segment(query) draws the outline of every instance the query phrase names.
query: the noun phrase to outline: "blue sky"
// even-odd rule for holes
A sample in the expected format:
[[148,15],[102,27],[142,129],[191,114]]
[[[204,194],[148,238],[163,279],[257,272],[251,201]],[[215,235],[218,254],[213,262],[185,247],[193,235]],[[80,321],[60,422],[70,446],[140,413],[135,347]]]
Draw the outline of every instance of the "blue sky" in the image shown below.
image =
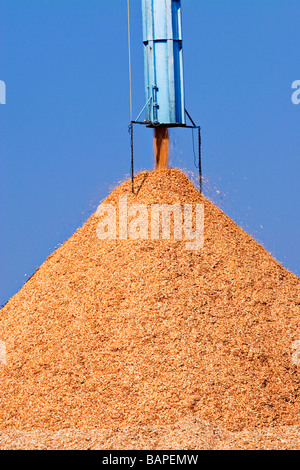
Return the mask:
[[[16,292],[54,249],[72,235],[87,219],[110,190],[128,175],[130,170],[128,53],[127,48],[127,0],[0,0],[0,79],[6,83],[6,105],[0,105],[0,304],[4,304]],[[300,46],[300,0],[182,0],[183,16],[183,39],[186,106],[194,120],[202,127],[204,192],[241,226],[252,235],[288,269],[300,276],[299,176],[300,172],[300,106],[292,103],[292,83],[300,78],[299,54]],[[144,103],[142,25],[140,0],[131,0],[131,31],[133,94],[133,113],[136,118]],[[197,173],[193,161],[192,138],[190,130],[178,129],[171,132],[171,165]],[[135,130],[135,170],[153,169],[152,130],[142,127]]]

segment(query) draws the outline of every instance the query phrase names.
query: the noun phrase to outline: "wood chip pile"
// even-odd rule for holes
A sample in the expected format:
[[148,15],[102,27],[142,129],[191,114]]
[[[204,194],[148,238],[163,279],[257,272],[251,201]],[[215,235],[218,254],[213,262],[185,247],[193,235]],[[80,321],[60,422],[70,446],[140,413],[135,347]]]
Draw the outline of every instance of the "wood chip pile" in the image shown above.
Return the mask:
[[188,251],[184,240],[118,240],[100,240],[97,234],[100,213],[93,214],[81,228],[46,260],[33,276],[0,312],[0,339],[6,347],[6,364],[0,364],[0,432],[45,430],[57,432],[63,429],[117,429],[128,426],[171,426],[183,420],[202,420],[229,433],[273,427],[300,425],[300,367],[293,360],[293,342],[300,339],[300,279],[285,269],[259,244],[210,201],[200,194],[184,173],[175,169],[139,173],[135,179],[136,194],[131,194],[131,181],[126,181],[114,190],[104,202],[118,206],[120,196],[127,197],[128,204],[204,204],[204,247],[200,250]]

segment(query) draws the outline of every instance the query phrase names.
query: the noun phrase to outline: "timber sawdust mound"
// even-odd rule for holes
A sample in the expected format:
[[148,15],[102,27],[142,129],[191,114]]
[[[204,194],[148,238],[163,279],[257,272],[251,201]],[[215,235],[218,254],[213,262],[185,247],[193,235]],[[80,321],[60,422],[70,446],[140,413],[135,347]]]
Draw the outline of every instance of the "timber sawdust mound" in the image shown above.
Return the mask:
[[[19,431],[24,436],[37,432],[56,433],[56,438],[62,431],[88,429],[92,432],[109,429],[109,445],[114,448],[122,430],[141,430],[150,429],[158,435],[161,428],[160,443],[167,450],[166,434],[174,436],[176,423],[185,423],[181,429],[190,445],[198,446],[195,433],[203,437],[203,423],[208,423],[208,442],[212,442],[213,426],[225,433],[220,445],[226,446],[226,436],[255,431],[266,437],[265,429],[278,430],[278,441],[289,433],[283,428],[288,426],[295,442],[295,434],[300,425],[300,370],[292,359],[294,341],[300,339],[300,279],[284,268],[259,244],[212,203],[199,193],[192,183],[179,169],[141,172],[135,178],[135,195],[131,191],[131,181],[124,182],[112,192],[104,202],[118,206],[120,197],[127,197],[127,204],[204,204],[204,247],[200,250],[188,251],[184,240],[116,239],[100,240],[97,231],[100,218],[98,211],[68,240],[46,260],[33,276],[0,312],[0,339],[6,345],[6,364],[0,365],[0,419],[1,443]],[[171,437],[168,445],[180,445]],[[249,436],[243,441],[252,442]]]

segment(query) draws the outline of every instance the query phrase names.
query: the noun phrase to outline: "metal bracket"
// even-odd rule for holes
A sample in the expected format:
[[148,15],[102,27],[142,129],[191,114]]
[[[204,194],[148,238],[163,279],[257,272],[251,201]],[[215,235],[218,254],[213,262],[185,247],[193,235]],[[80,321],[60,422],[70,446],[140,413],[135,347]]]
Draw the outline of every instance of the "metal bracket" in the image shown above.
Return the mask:
[[[131,144],[131,168],[132,190],[134,194],[134,153],[133,130],[133,125],[137,124],[140,125],[145,125],[148,127],[156,127],[160,125],[159,123],[154,123],[146,120],[144,121],[139,121],[139,119],[148,104],[150,105],[150,101],[154,98],[150,97],[139,114],[136,120],[131,122],[128,129],[130,134]],[[199,187],[200,185],[199,191],[202,195],[202,188],[203,184],[202,179],[202,166],[201,143],[202,145],[201,136],[201,127],[197,126],[186,109],[185,110],[186,114],[192,125],[181,124],[177,125],[176,124],[167,126],[168,127],[177,127],[194,129],[198,129],[198,159],[199,181]]]

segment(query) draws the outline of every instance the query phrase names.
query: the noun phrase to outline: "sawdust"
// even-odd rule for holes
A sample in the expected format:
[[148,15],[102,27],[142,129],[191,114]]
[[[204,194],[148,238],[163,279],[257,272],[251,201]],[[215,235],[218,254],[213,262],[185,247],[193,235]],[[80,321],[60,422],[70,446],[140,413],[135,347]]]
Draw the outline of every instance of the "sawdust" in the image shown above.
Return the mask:
[[231,432],[213,424],[204,422],[196,418],[186,418],[172,425],[141,425],[96,429],[79,429],[73,428],[51,431],[46,429],[30,431],[12,431],[0,432],[0,450],[20,449],[39,450],[138,450],[300,450],[300,426],[288,426]]
[[154,143],[155,159],[156,169],[168,169],[169,144],[169,132],[167,127],[163,126],[158,127],[154,128]]
[[[0,339],[6,345],[6,361],[0,368],[0,446],[33,446],[45,436],[62,448],[69,443],[80,448],[88,445],[84,436],[89,436],[98,448],[125,448],[132,445],[171,448],[187,448],[239,446],[286,448],[299,445],[300,370],[292,360],[293,342],[300,339],[300,281],[295,275],[285,269],[259,244],[212,203],[201,195],[181,171],[172,169],[140,173],[135,180],[136,194],[132,195],[130,181],[126,181],[113,191],[104,202],[117,205],[121,196],[127,196],[128,203],[157,204],[204,204],[205,218],[204,247],[199,251],[187,251],[183,240],[99,240],[95,232],[100,219],[96,213],[68,240],[46,260],[36,273],[0,312]],[[223,437],[212,442],[213,429],[219,430]],[[159,433],[155,441],[147,438],[155,432]]]

